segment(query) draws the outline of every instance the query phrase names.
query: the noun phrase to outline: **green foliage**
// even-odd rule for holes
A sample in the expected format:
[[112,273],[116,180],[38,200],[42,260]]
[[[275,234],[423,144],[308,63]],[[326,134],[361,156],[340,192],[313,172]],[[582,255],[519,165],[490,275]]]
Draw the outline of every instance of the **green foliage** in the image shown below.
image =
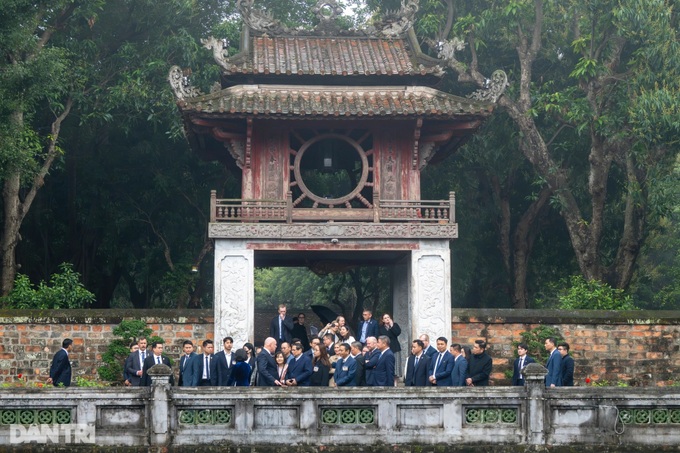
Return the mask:
[[148,337],[152,334],[152,329],[149,328],[144,321],[136,319],[124,320],[117,326],[112,331],[114,338],[109,344],[106,351],[102,356],[102,360],[104,363],[97,371],[101,380],[112,382],[122,382],[124,360],[130,353],[130,344],[140,338],[145,336],[148,340],[149,344],[154,340]]
[[84,308],[91,304],[95,301],[95,296],[83,286],[79,272],[74,271],[71,264],[63,263],[59,266],[60,272],[51,275],[49,283],[41,281],[36,289],[26,275],[20,274],[16,277],[14,290],[6,297],[2,299],[2,303],[6,308],[29,309],[67,309]]
[[594,280],[586,281],[581,275],[576,276],[572,276],[569,281],[570,285],[557,295],[559,302],[559,308],[564,309],[585,309],[608,310],[631,310],[636,309],[631,297],[623,289],[615,289],[605,283]]
[[594,380],[589,383],[589,385],[596,387],[629,387],[630,385],[628,382],[619,380],[620,381],[598,380]]
[[77,376],[75,380],[76,382],[76,386],[79,387],[105,387],[109,386],[109,384],[92,379],[87,379],[80,376]]
[[560,332],[556,328],[547,326],[539,326],[527,331],[520,333],[521,341],[513,341],[514,357],[517,357],[517,353],[516,348],[519,343],[526,343],[528,347],[528,355],[535,359],[539,363],[544,365],[547,361],[549,356],[544,346],[546,338],[555,338],[556,344],[563,341],[563,338]]

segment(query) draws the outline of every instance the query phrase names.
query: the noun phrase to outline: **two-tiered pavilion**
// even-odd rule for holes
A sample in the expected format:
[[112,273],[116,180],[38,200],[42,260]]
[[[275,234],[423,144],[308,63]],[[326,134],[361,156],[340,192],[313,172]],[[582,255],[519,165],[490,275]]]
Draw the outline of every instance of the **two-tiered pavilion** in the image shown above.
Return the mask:
[[422,54],[412,27],[418,1],[402,0],[402,10],[386,14],[382,21],[365,30],[340,30],[335,23],[341,11],[334,0],[320,0],[315,9],[319,22],[314,30],[291,30],[253,6],[253,0],[242,0],[237,3],[244,22],[239,54],[228,57],[223,42],[213,38],[204,41],[222,70],[222,78],[209,95],[192,88],[181,69],[173,66],[170,76],[191,148],[204,159],[217,160],[240,174],[241,199],[221,199],[212,193],[209,235],[215,242],[215,339],[231,334],[237,345],[254,339],[254,270],[256,266],[307,266],[316,272],[332,272],[358,265],[390,266],[393,271],[394,318],[402,325],[404,343],[425,332],[432,336],[449,335],[451,318],[451,268],[449,243],[458,236],[453,192],[445,200],[420,200],[420,173],[426,165],[443,159],[468,140],[493,110],[493,101],[459,97],[433,88],[445,73],[440,61]]

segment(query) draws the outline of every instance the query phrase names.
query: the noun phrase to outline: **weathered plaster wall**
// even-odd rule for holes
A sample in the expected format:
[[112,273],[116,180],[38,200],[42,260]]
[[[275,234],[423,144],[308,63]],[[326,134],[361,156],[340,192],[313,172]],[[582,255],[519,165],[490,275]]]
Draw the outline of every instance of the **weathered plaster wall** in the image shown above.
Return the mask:
[[[581,385],[587,376],[594,380],[629,381],[639,385],[665,385],[680,381],[680,312],[654,311],[619,312],[585,311],[457,309],[453,308],[451,333],[441,332],[458,343],[469,344],[479,338],[487,339],[494,362],[493,382],[497,385],[505,384],[504,371],[510,367],[513,359],[512,340],[519,340],[519,334],[538,325],[556,326],[571,346],[576,363],[575,380]],[[75,376],[95,377],[102,355],[113,336],[111,332],[123,319],[132,317],[145,320],[158,336],[165,338],[167,354],[179,356],[182,342],[187,338],[197,342],[213,337],[213,310],[140,310],[0,311],[0,382],[16,382],[18,373],[32,381],[46,380],[51,357],[66,336],[74,339],[76,349],[72,355]],[[260,341],[267,335],[268,323],[274,314],[273,310],[255,310],[255,340]],[[306,311],[308,324],[319,322],[311,313]]]

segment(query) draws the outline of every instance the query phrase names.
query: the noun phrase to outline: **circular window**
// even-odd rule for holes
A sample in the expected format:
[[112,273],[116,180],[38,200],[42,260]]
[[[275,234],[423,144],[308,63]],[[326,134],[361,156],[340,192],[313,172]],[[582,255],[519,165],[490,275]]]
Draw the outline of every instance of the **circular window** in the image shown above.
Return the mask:
[[359,143],[349,136],[332,133],[327,133],[311,138],[304,143],[296,153],[293,168],[295,181],[304,195],[315,202],[331,206],[346,203],[358,196],[367,183],[369,171],[369,164],[366,154]]

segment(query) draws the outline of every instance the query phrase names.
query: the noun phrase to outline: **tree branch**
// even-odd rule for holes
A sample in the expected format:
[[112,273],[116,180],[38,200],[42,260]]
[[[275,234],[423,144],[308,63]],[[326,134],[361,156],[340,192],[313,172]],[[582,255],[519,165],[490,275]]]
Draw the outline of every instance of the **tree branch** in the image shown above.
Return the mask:
[[21,223],[33,202],[38,191],[44,184],[44,180],[52,165],[58,153],[57,144],[59,137],[62,123],[69,115],[74,102],[70,95],[66,102],[64,109],[51,125],[51,133],[49,137],[46,156],[41,168],[35,176],[32,184],[24,200],[21,204],[19,223]]

